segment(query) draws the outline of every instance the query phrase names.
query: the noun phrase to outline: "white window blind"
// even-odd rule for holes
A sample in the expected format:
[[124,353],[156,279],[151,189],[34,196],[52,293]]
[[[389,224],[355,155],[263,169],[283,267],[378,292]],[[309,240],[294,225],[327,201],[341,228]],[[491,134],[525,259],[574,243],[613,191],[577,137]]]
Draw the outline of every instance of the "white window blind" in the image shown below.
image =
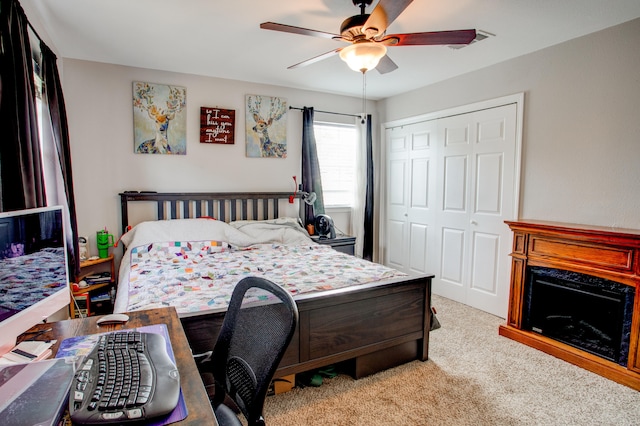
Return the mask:
[[325,207],[340,207],[351,206],[354,198],[355,182],[357,135],[355,125],[320,122],[315,122],[314,127],[324,198]]

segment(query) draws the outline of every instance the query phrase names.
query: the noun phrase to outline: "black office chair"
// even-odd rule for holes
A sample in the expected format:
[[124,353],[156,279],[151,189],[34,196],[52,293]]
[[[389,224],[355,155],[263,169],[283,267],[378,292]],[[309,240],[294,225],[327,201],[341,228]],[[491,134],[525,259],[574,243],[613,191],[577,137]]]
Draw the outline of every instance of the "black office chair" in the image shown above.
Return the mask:
[[281,287],[265,279],[257,277],[248,277],[241,280],[234,289],[213,353],[211,365],[215,383],[215,393],[211,403],[220,425],[241,425],[240,420],[232,409],[224,404],[225,397],[229,397],[248,421],[248,425],[264,425],[263,408],[267,392],[276,370],[293,336],[298,320],[298,312],[297,307],[291,295]]

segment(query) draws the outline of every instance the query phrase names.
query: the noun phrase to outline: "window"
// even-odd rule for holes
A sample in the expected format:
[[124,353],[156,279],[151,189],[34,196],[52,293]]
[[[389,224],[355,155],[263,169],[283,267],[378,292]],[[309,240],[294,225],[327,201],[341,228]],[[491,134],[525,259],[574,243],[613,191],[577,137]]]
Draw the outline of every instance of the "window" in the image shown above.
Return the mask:
[[315,122],[314,127],[324,198],[325,207],[350,207],[353,203],[356,181],[356,158],[357,134],[355,125],[349,125],[333,123]]
[[[53,144],[50,127],[46,127],[48,122],[43,121],[46,106],[43,99],[43,82],[39,63],[34,59],[33,63],[34,69],[34,76],[36,95],[35,103],[36,107],[37,122],[39,134],[41,161],[42,161],[43,177],[47,203],[52,202],[57,199],[56,175],[58,162],[57,153]],[[34,58],[39,56],[39,51],[33,53]]]
[[29,29],[29,36],[31,43],[31,49],[35,88],[35,103],[40,146],[40,151],[42,166],[44,186],[47,204],[58,204],[53,200],[57,200],[59,189],[57,183],[59,173],[57,151],[55,147],[49,120],[44,120],[48,113],[48,109],[43,98],[44,83],[42,78],[40,45],[38,36]]
[[50,123],[50,121],[44,118],[48,117],[48,108],[43,97],[44,83],[42,79],[41,63],[35,59],[41,57],[38,39],[34,34],[30,33],[30,40],[37,40],[32,42],[32,54],[36,97],[35,101],[42,167],[44,184],[47,204],[61,204],[54,200],[59,200],[60,194],[64,194],[63,181],[59,165],[59,161]]

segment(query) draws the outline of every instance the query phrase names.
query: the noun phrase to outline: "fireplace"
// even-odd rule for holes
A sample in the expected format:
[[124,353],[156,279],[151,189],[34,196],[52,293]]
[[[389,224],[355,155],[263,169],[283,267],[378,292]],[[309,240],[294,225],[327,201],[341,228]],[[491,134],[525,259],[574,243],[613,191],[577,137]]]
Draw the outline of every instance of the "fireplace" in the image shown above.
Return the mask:
[[510,291],[507,322],[499,327],[500,335],[513,339],[640,391],[640,230],[619,229],[538,221],[507,222],[513,233],[513,247],[511,257]]
[[632,287],[594,276],[551,268],[530,267],[525,289],[522,329],[532,331],[625,366],[628,360],[630,331],[632,321],[634,292]]

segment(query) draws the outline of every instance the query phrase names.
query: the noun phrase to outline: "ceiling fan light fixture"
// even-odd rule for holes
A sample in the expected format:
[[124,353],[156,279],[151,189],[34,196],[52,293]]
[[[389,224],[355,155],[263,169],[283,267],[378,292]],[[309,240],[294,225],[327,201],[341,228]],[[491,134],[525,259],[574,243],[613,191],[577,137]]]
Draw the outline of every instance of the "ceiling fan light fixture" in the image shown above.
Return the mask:
[[376,67],[382,57],[386,56],[387,49],[384,45],[372,42],[364,42],[362,43],[354,43],[342,49],[339,53],[341,59],[347,63],[349,67],[355,71],[364,73]]

